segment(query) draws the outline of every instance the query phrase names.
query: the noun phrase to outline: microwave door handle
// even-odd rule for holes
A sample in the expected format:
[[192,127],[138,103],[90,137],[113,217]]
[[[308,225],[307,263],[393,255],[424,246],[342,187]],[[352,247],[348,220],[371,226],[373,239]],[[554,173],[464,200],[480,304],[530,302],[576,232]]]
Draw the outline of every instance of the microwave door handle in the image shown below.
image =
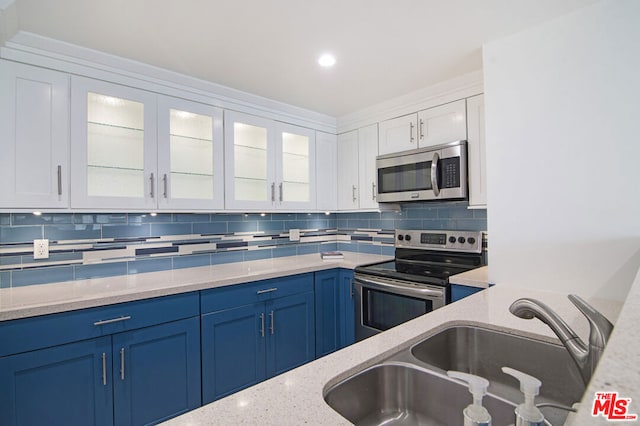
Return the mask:
[[431,166],[431,177],[432,189],[435,196],[439,196],[440,190],[438,183],[438,170],[439,156],[437,152],[433,154],[433,156]]

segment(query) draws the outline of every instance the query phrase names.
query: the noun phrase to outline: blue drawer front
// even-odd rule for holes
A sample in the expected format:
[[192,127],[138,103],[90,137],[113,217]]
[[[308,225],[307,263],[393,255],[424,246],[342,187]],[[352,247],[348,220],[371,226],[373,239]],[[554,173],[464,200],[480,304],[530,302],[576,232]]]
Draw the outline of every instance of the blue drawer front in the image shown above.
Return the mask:
[[305,273],[296,275],[280,277],[261,281],[233,285],[207,290],[201,292],[201,312],[204,314],[262,301],[267,301],[276,298],[309,291],[313,291],[313,273]]
[[120,332],[195,316],[199,315],[199,295],[197,291],[181,294],[80,310],[9,321],[0,322],[0,357],[23,352]]

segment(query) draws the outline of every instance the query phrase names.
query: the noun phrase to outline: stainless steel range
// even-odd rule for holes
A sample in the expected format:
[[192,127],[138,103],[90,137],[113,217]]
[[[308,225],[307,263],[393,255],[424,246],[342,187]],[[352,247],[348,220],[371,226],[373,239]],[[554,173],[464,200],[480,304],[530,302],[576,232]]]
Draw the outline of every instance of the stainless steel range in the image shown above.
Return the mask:
[[484,265],[482,253],[482,232],[459,231],[395,230],[395,260],[356,267],[354,281],[356,321],[355,337],[358,341],[441,307],[450,302],[449,277]]

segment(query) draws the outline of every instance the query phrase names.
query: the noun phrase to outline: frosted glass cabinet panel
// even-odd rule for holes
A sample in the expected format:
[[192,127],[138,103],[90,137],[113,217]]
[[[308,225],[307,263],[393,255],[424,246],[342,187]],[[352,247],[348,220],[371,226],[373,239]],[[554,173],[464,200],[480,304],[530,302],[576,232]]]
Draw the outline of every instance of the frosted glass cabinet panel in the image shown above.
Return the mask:
[[234,151],[235,187],[234,196],[235,200],[248,201],[264,202],[268,200],[267,188],[268,186],[268,128],[237,122],[233,124],[234,144]]
[[158,100],[158,167],[159,189],[158,202],[160,208],[183,209],[222,209],[224,202],[223,165],[222,110],[205,105],[180,99],[161,96]]
[[310,201],[310,144],[309,137],[285,132],[282,132],[282,187],[282,200],[305,203]]
[[87,192],[89,196],[102,196],[115,197],[122,196],[143,198],[144,186],[144,107],[142,103],[89,92],[87,93]]
[[71,182],[71,208],[152,209],[157,206],[156,198],[157,192],[156,95],[144,91],[81,77],[73,76],[71,83]]
[[225,120],[226,192],[225,207],[229,209],[263,211],[282,209],[309,210],[315,208],[315,131],[233,111],[225,111]]

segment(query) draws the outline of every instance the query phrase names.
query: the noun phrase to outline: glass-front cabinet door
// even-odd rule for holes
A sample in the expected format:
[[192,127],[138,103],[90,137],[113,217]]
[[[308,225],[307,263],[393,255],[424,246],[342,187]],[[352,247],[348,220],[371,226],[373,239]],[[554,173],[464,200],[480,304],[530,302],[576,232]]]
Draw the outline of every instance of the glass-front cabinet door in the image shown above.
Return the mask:
[[227,209],[245,209],[256,210],[263,209],[267,210],[274,207],[276,200],[276,186],[274,168],[274,157],[275,133],[273,127],[273,121],[254,116],[231,111],[225,111],[226,196],[225,205]]
[[277,200],[279,208],[288,209],[315,209],[315,131],[300,127],[278,123],[277,130],[277,168],[278,196]]
[[158,172],[159,186],[158,203],[160,209],[224,209],[224,177],[222,172],[224,164],[223,151],[222,110],[206,105],[175,98],[161,96],[158,101]]
[[283,209],[310,210],[315,208],[315,131],[237,112],[225,111],[225,118],[226,194],[225,205],[226,209],[263,211]]
[[149,92],[75,76],[72,79],[71,119],[71,139],[72,183],[71,206],[77,208],[138,209],[155,209],[157,195],[156,96]]

